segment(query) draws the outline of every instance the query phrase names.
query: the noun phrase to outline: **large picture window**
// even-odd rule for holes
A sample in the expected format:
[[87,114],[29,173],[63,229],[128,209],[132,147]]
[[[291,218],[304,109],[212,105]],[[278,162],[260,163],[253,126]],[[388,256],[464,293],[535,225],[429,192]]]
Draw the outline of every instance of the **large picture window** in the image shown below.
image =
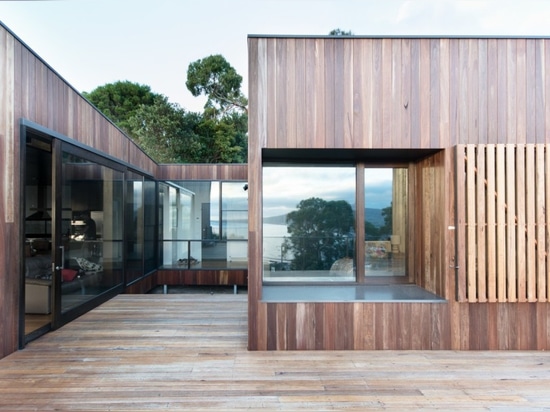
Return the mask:
[[369,166],[364,164],[354,165],[284,165],[265,163],[263,172],[263,282],[368,282],[383,278],[389,281],[389,277],[406,277],[406,255],[408,187],[407,169],[400,167]]

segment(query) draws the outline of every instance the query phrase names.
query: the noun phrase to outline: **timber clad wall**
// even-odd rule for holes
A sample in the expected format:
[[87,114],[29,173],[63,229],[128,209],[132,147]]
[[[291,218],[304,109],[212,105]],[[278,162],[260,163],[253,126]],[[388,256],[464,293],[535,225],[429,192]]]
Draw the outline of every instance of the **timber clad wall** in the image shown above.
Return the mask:
[[[24,166],[20,161],[20,120],[24,119],[56,134],[87,146],[93,151],[118,160],[159,179],[247,180],[247,165],[194,165],[187,167],[180,165],[158,165],[143,152],[139,147],[70,86],[49,66],[0,23],[0,174],[2,181],[0,185],[0,269],[0,359],[18,349],[19,330],[24,326],[20,323],[20,309],[22,305],[20,259],[23,255],[23,241],[12,241],[21,237],[20,227],[23,220],[19,208],[22,183],[21,179]],[[143,293],[158,285],[156,276],[149,276],[127,287],[126,293]],[[206,279],[213,279],[222,282],[239,280],[241,284],[246,282],[246,269],[229,274],[223,273],[216,275],[212,272],[207,273]],[[185,280],[196,280],[197,271],[190,276],[186,274]]]
[[0,187],[0,239],[2,251],[0,255],[0,289],[2,296],[0,303],[0,359],[18,348],[19,301],[20,277],[19,260],[13,257],[22,256],[23,241],[14,243],[13,239],[20,239],[19,224],[22,219],[19,209],[19,196],[21,192],[20,135],[19,121],[23,118],[89,146],[96,150],[127,162],[153,175],[157,170],[157,165],[116,127],[71,87],[49,66],[0,24],[0,170],[3,181]]
[[[548,151],[550,133],[550,70],[550,40],[541,38],[301,38],[249,37],[249,273],[249,349],[550,349],[550,322],[548,252]],[[402,148],[442,149],[436,154],[409,164],[409,190],[417,195],[409,206],[410,223],[408,244],[413,246],[409,256],[409,277],[413,282],[447,299],[447,303],[268,303],[262,301],[262,150],[279,148],[360,149],[396,149],[396,158]]]
[[169,180],[173,181],[180,180],[238,180],[247,181],[247,164],[190,164],[185,166],[172,164],[164,164],[159,166],[158,173],[156,177],[160,180]]
[[465,176],[457,181],[457,191],[460,195],[460,200],[466,207],[460,209],[458,231],[459,243],[464,251],[461,255],[458,274],[458,300],[467,302],[548,302],[550,295],[550,271],[549,240],[550,214],[545,212],[550,204],[550,153],[548,145],[508,145],[467,145],[458,147],[457,176]]

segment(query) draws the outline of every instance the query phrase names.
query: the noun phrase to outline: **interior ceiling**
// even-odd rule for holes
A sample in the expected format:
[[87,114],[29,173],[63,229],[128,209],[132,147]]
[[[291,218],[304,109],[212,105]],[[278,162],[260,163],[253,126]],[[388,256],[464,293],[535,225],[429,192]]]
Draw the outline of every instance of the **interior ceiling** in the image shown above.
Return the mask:
[[38,185],[51,186],[52,182],[52,175],[51,171],[52,167],[52,156],[50,152],[46,151],[27,145],[26,150],[26,185],[34,186]]

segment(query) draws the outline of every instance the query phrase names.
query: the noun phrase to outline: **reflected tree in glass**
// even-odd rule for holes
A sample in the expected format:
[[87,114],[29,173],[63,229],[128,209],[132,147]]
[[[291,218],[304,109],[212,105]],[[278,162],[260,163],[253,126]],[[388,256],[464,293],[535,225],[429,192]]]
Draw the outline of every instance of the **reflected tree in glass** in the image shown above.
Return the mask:
[[285,241],[284,248],[292,252],[291,270],[329,270],[334,262],[340,258],[353,256],[354,244],[354,236],[353,232],[354,222],[354,213],[350,204],[344,200],[328,201],[315,197],[300,201],[296,210],[287,214],[287,228],[289,236]]

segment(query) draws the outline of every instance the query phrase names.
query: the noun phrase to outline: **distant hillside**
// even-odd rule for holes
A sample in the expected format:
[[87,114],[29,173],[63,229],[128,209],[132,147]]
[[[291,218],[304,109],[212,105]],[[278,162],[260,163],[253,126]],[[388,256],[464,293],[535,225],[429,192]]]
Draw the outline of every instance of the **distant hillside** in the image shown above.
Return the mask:
[[365,211],[365,219],[366,221],[371,223],[375,226],[378,227],[382,227],[384,224],[384,218],[382,214],[382,209],[378,209],[366,208]]
[[[380,227],[384,225],[384,220],[381,209],[365,208],[365,215],[366,221],[371,222],[375,227]],[[263,222],[267,224],[286,225],[286,215],[278,215],[280,216],[267,217],[263,219]]]
[[279,225],[286,225],[286,215],[278,215],[280,216],[267,217],[263,219],[263,223]]

